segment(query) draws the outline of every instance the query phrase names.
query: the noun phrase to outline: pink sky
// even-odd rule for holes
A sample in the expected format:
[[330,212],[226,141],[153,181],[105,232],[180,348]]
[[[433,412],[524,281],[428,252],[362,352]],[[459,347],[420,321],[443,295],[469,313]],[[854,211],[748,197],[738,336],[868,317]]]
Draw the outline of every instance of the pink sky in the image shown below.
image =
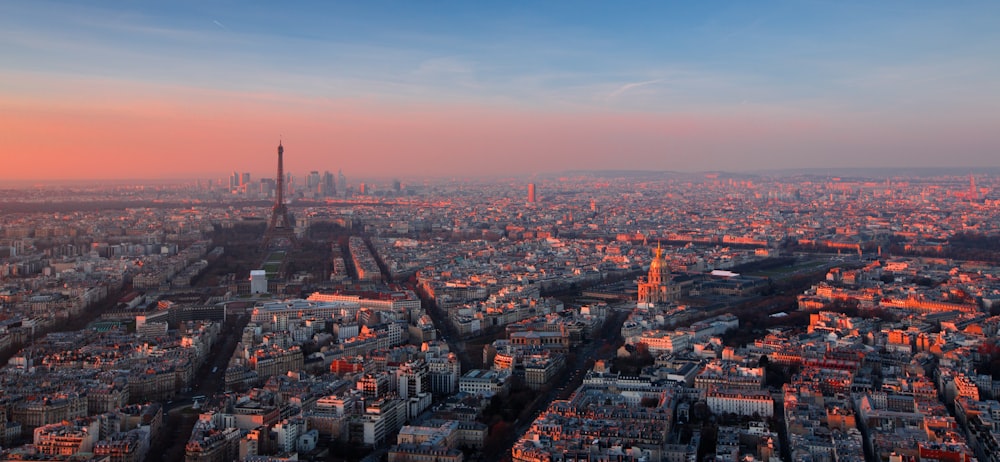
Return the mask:
[[233,171],[250,172],[256,177],[273,175],[276,145],[280,136],[286,147],[286,170],[301,176],[311,170],[343,171],[351,177],[482,176],[544,173],[570,169],[745,170],[778,168],[888,166],[869,154],[874,150],[913,151],[911,166],[942,165],[934,150],[991,144],[984,122],[956,120],[954,126],[939,127],[895,117],[893,124],[876,124],[863,117],[820,116],[759,107],[740,107],[702,112],[652,113],[569,108],[541,111],[524,106],[358,100],[310,99],[288,94],[252,94],[174,87],[88,81],[75,88],[61,87],[40,97],[13,98],[0,102],[0,135],[9,154],[2,178],[21,180],[131,178],[217,178]]

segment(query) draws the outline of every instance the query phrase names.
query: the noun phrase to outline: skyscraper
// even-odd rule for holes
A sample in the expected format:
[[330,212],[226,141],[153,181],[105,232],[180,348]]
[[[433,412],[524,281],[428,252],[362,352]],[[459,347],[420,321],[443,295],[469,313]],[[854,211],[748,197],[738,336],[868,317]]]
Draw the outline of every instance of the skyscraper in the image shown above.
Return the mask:
[[528,203],[535,203],[536,201],[536,188],[534,183],[529,183],[528,186]]
[[335,181],[333,174],[328,171],[324,171],[322,182],[322,195],[325,197],[329,197],[335,195],[336,190]]

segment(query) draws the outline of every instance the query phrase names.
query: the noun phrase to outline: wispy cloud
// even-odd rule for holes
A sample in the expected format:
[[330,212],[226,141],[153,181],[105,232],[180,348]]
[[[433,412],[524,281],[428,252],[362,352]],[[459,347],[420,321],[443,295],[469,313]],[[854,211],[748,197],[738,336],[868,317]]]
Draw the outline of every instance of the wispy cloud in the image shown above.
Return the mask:
[[644,81],[627,83],[621,86],[614,91],[608,95],[608,99],[615,99],[627,92],[635,89],[647,86],[658,84],[666,81],[666,79],[654,79]]

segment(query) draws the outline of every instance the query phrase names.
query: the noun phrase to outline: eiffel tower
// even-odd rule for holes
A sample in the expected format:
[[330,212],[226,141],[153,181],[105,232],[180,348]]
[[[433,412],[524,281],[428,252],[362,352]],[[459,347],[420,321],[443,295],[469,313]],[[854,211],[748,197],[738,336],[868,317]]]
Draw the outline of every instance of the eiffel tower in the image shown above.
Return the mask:
[[298,243],[294,230],[294,224],[290,218],[288,210],[284,200],[284,194],[283,147],[280,141],[277,149],[278,157],[275,201],[269,222],[263,238],[262,246],[264,249],[273,248],[296,247]]

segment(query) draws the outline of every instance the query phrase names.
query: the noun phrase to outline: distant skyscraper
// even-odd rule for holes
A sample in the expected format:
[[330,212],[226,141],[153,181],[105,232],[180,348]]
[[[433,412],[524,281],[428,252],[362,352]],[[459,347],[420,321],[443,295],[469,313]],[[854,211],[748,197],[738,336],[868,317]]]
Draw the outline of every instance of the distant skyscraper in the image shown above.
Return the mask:
[[336,190],[335,181],[333,174],[328,171],[324,171],[322,179],[323,190],[322,191],[323,196],[327,197],[335,195]]
[[536,201],[536,187],[534,183],[529,183],[528,186],[528,203],[535,203]]
[[247,172],[242,174],[240,178],[240,187],[242,188],[246,188],[249,184],[251,180],[251,174]]
[[270,178],[264,178],[259,181],[259,189],[258,194],[263,197],[272,197],[275,193],[275,180]]

